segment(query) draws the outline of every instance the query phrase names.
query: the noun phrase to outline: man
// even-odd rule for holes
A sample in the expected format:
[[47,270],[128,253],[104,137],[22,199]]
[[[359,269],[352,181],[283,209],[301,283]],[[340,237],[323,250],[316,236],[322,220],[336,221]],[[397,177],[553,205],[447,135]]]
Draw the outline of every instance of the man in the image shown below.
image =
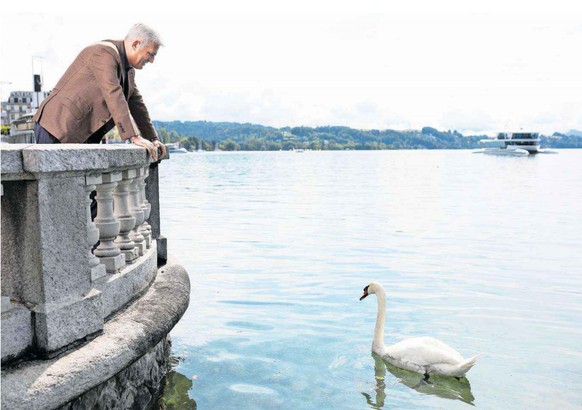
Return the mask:
[[136,24],[131,29],[123,41],[106,40],[89,46],[82,50],[41,105],[34,116],[36,143],[99,143],[104,135],[116,125],[122,140],[128,140],[137,145],[145,147],[153,159],[157,160],[159,148],[161,154],[165,156],[165,147],[159,140],[142,97],[135,84],[135,69],[141,70],[147,63],[153,63],[162,42],[157,32],[143,24]]

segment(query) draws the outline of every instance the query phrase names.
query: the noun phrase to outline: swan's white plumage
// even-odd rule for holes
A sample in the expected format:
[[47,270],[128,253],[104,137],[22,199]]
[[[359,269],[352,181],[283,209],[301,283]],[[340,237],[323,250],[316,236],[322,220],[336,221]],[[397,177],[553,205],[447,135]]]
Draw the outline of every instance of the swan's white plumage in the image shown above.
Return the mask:
[[386,295],[382,286],[373,281],[365,290],[363,298],[370,294],[376,294],[378,301],[378,312],[372,351],[393,365],[400,368],[423,374],[437,374],[448,376],[463,377],[475,363],[477,356],[465,360],[461,354],[443,342],[431,337],[422,337],[410,338],[389,346],[384,346],[384,325],[386,313]]

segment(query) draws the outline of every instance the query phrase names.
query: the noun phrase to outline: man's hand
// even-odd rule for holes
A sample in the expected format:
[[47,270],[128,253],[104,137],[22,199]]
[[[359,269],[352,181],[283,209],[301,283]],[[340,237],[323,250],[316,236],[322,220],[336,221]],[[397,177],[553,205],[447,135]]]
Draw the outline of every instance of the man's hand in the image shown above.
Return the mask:
[[[145,147],[148,151],[153,161],[157,161],[158,157],[158,149],[156,145],[150,141],[145,139],[138,135],[134,135],[136,136],[131,137],[131,142],[139,146]],[[159,145],[159,141],[154,141],[158,142]]]
[[156,148],[160,150],[160,158],[165,158],[166,156],[166,146],[158,140],[157,140],[152,141],[152,142]]

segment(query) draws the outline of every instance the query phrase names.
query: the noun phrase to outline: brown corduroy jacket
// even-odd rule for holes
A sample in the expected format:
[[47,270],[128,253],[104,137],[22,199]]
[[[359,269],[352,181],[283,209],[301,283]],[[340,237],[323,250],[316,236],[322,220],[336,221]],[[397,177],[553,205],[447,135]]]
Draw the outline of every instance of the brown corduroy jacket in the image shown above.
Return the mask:
[[135,68],[130,68],[126,75],[123,62],[125,50],[122,41],[108,40],[88,46],[82,50],[55,86],[50,94],[41,104],[33,119],[63,143],[84,143],[91,136],[100,138],[115,125],[123,141],[137,134],[149,140],[158,139],[142,97],[135,85]]

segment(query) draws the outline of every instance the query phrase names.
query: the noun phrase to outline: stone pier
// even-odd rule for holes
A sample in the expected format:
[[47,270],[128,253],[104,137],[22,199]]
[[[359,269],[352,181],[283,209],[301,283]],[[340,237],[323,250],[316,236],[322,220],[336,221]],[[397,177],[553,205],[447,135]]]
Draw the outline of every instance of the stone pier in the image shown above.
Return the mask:
[[[150,162],[145,149],[131,145],[33,145],[15,144],[1,146],[2,286],[2,409],[92,408],[98,402],[111,408],[139,408],[152,397],[152,390],[165,370],[160,360],[168,346],[167,335],[188,307],[190,287],[188,276],[184,269],[167,255],[166,240],[160,233],[158,170],[159,164]],[[124,392],[113,392],[114,380],[136,374],[138,367],[147,379]],[[90,194],[97,192],[97,216],[92,221]]]

